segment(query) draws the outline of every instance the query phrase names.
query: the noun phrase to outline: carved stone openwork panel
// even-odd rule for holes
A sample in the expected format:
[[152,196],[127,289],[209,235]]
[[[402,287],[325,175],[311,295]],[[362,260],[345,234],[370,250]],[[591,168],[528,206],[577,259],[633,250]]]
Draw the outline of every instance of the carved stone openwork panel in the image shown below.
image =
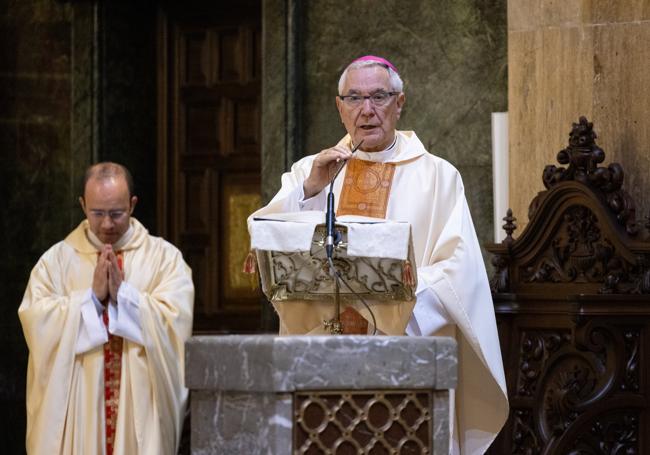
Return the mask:
[[294,454],[356,454],[361,453],[384,454],[428,454],[432,439],[431,392],[418,390],[407,391],[403,390],[385,391],[317,391],[296,393],[294,397]]

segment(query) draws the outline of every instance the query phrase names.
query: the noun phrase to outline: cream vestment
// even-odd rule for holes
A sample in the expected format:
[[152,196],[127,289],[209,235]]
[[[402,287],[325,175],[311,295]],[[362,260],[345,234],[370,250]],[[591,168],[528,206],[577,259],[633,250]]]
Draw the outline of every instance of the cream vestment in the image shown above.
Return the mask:
[[[507,392],[491,294],[480,249],[464,193],[463,183],[457,170],[446,161],[427,152],[414,132],[397,131],[395,144],[385,151],[372,153],[357,151],[354,158],[396,164],[386,212],[386,219],[410,222],[412,231],[418,282],[417,301],[406,331],[410,335],[452,335],[457,339],[459,348],[459,383],[454,397],[455,415],[453,432],[452,453],[472,455],[483,453],[503,426],[508,414]],[[269,204],[251,215],[251,219],[273,213],[307,210],[325,210],[328,187],[312,198],[304,200],[302,184],[309,174],[314,159],[313,155],[304,158],[293,165],[291,171],[282,175],[282,187]],[[344,172],[335,180],[334,189],[337,204],[345,177]],[[340,141],[349,145],[351,137],[347,136]]]
[[[32,454],[105,454],[103,343],[109,338],[101,321],[101,305],[93,299],[91,288],[98,253],[97,242],[88,229],[88,223],[84,220],[66,239],[50,248],[40,259],[32,271],[28,286],[18,312],[29,350],[27,385],[27,453]],[[129,231],[113,248],[122,252],[125,280],[119,291],[117,305],[111,304],[109,332],[123,337],[122,362],[114,455],[176,454],[188,393],[184,385],[184,344],[191,334],[194,293],[190,270],[175,247],[161,238],[151,236],[137,220],[132,217]]]

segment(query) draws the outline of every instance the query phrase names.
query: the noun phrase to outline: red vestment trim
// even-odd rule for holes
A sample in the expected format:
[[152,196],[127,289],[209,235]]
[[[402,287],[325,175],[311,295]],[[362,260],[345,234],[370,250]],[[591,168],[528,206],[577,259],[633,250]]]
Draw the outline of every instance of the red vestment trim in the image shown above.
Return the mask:
[[[121,373],[123,338],[109,333],[108,338],[108,342],[103,345],[104,355],[104,382],[105,416],[106,455],[112,455],[114,446],[118,409]],[[108,329],[109,323],[108,309],[105,308],[102,315],[104,324]],[[120,270],[123,272],[123,261],[122,252],[117,252],[117,259]]]

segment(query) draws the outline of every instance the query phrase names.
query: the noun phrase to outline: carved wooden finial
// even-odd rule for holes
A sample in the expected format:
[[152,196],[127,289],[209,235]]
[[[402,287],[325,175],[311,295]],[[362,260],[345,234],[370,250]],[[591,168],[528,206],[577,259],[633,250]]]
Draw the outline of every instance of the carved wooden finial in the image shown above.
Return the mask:
[[572,129],[569,135],[569,146],[557,153],[557,161],[561,164],[568,164],[567,168],[553,165],[546,166],[542,176],[545,187],[549,189],[564,181],[577,181],[589,186],[603,193],[610,208],[615,214],[619,222],[624,225],[629,235],[635,235],[638,231],[636,224],[634,203],[631,197],[622,189],[624,177],[623,167],[617,163],[612,163],[606,167],[597,166],[605,160],[605,152],[597,146],[595,140],[597,136],[593,128],[593,123],[589,122],[585,116],[581,116],[578,123],[573,123]]
[[506,216],[502,220],[506,222],[502,227],[505,231],[507,235],[505,239],[504,239],[502,243],[508,246],[512,244],[514,240],[512,234],[517,228],[516,223],[516,219],[513,215],[511,208],[508,208]]
[[[549,188],[563,181],[576,180],[586,184],[593,183],[597,180],[601,183],[608,179],[602,174],[609,169],[598,167],[598,164],[603,162],[605,157],[604,151],[596,145],[595,140],[597,136],[593,128],[593,123],[589,122],[586,117],[581,116],[578,123],[573,123],[571,132],[569,134],[569,146],[557,153],[557,161],[561,164],[568,164],[568,168],[549,165],[544,169],[543,178],[545,186]],[[615,183],[618,189],[622,184],[622,168],[620,174],[616,173],[616,177],[621,177]]]

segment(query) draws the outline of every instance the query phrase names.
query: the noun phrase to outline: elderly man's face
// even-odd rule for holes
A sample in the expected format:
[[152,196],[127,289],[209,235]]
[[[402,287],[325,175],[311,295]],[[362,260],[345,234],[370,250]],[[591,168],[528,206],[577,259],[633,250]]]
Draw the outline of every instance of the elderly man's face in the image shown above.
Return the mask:
[[115,244],[129,228],[130,217],[137,202],[137,196],[130,197],[127,182],[123,177],[118,176],[105,179],[90,178],[86,185],[83,198],[79,199],[88,220],[90,229],[103,244]]
[[[363,139],[362,149],[369,152],[381,151],[390,146],[394,139],[397,120],[399,119],[405,99],[403,92],[392,96],[384,106],[374,106],[369,98],[356,107],[351,107],[337,97],[336,100],[341,119],[346,129],[356,145]],[[345,82],[341,95],[358,95],[367,96],[382,92],[388,93],[393,91],[390,83],[388,71],[380,66],[371,66],[349,70]]]

